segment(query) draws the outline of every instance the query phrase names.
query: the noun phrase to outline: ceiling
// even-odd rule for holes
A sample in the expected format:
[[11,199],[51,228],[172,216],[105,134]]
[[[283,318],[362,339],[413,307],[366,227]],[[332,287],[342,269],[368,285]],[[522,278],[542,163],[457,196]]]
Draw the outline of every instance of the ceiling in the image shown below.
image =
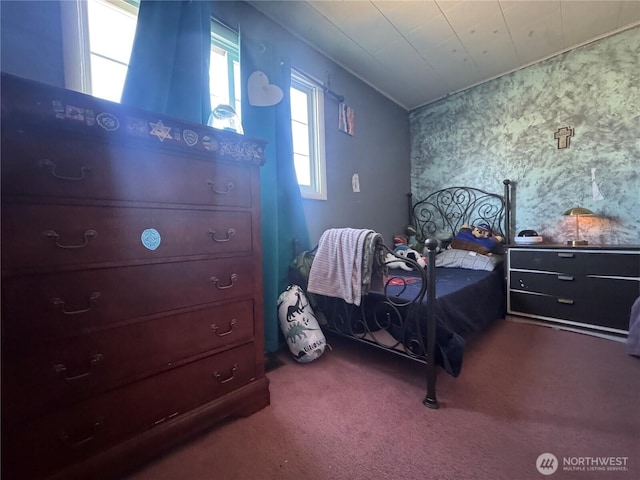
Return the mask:
[[448,1],[438,0],[406,1],[401,0],[319,1],[253,1],[249,3],[299,38],[305,41],[353,74],[408,110],[430,103],[442,97],[513,71],[640,23],[640,0],[625,1],[525,0],[478,0]]

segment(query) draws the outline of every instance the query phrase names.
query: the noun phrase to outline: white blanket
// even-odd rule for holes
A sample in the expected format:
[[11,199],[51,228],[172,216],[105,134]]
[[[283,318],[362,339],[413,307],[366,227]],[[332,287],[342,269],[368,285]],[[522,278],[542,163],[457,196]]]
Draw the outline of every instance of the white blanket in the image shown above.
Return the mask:
[[344,299],[348,303],[360,306],[362,291],[362,262],[366,239],[368,235],[375,232],[365,229],[340,228],[326,230],[322,235],[319,242],[317,251],[310,270],[307,290],[312,293]]

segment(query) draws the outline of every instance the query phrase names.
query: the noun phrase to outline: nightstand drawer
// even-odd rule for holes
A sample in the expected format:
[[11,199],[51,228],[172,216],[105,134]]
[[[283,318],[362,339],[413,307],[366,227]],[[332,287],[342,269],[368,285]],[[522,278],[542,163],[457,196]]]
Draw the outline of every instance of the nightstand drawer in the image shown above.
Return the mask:
[[636,277],[640,277],[640,254],[636,252],[629,252],[595,251],[589,252],[565,249],[550,250],[534,249],[521,249],[511,248],[509,252],[509,268],[573,274],[575,275],[588,274]]
[[640,297],[640,280],[630,278],[614,277],[601,277],[590,275],[573,275],[535,272],[511,271],[509,277],[509,289],[564,297],[587,297],[595,301],[602,302],[608,305],[619,301],[620,298],[630,299]]
[[523,314],[529,316],[570,321],[582,324],[587,324],[620,330],[626,332],[629,328],[629,319],[631,304],[620,303],[613,299],[606,303],[590,298],[585,295],[578,297],[568,297],[511,291],[509,295],[510,308],[509,312],[513,314]]

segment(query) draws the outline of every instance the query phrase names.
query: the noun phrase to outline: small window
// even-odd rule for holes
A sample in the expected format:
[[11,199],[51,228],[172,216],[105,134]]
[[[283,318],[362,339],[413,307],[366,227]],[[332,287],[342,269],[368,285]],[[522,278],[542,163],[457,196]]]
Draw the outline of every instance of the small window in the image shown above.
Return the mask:
[[[120,101],[134,39],[140,0],[73,0],[61,2],[64,38],[65,70],[66,84],[67,88],[90,94],[94,96],[116,102]],[[240,83],[238,34],[212,19],[211,26],[210,91],[212,109],[221,104],[231,105],[240,117]]]
[[210,63],[210,85],[211,105],[212,109],[219,105],[230,105],[241,119],[241,112],[240,68],[239,57],[239,43],[238,34],[213,19],[211,23],[212,33],[212,39]]
[[291,91],[290,89],[294,163],[298,182],[303,198],[326,200],[327,198],[324,141],[324,93],[321,87],[316,83],[296,70],[292,70]]
[[87,3],[89,49],[90,55],[88,76],[90,80],[91,93],[95,96],[116,102],[120,101],[125,80],[136,28],[138,5],[122,1],[112,1],[92,0]]

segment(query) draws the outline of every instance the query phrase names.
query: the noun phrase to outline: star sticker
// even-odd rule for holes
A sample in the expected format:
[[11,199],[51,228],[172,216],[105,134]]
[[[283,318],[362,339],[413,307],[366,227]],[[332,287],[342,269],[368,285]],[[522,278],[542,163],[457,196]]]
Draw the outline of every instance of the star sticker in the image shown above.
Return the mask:
[[158,123],[148,122],[152,128],[150,134],[156,136],[162,143],[166,139],[171,139],[172,137],[170,134],[171,128],[163,124],[162,120],[158,120]]

